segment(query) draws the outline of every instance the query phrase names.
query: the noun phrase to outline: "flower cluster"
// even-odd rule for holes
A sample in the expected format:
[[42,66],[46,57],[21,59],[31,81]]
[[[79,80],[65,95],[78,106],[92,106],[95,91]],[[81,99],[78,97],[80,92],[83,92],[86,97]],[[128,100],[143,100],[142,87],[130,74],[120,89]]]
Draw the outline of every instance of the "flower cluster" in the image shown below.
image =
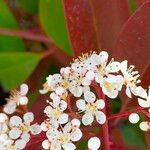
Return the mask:
[[[133,65],[128,66],[127,60],[120,62],[110,59],[108,53],[103,51],[98,54],[94,52],[89,54],[84,54],[73,61],[69,67],[61,68],[60,72],[47,77],[42,89],[40,91],[41,94],[49,93],[49,97],[46,101],[47,105],[44,110],[46,118],[40,125],[36,124],[32,124],[34,117],[33,112],[27,112],[23,114],[22,118],[14,114],[19,106],[27,105],[28,99],[26,95],[28,91],[28,87],[26,84],[22,84],[19,91],[16,90],[12,91],[7,103],[3,109],[3,113],[0,113],[0,149],[8,150],[7,149],[13,150],[24,149],[27,143],[30,139],[30,135],[40,134],[41,130],[46,134],[45,139],[42,143],[42,148],[50,150],[76,150],[76,144],[84,135],[82,126],[92,126],[93,123],[100,125],[104,125],[107,123],[106,108],[107,103],[105,97],[106,96],[109,98],[114,99],[118,96],[119,92],[125,89],[126,96],[130,98],[136,96],[141,109],[148,108],[148,114],[150,111],[150,87],[147,91],[139,85],[140,81],[138,71],[135,71]],[[97,150],[100,148],[101,142],[99,138],[93,135],[88,141],[88,148],[91,150]],[[129,121],[134,124],[138,122],[141,119],[137,113],[131,113],[129,116]],[[150,129],[150,122],[144,121],[139,125],[142,130],[146,131]],[[73,107],[69,108],[72,103]],[[98,92],[97,88],[99,89],[100,93]]]
[[[75,149],[75,146],[67,142],[67,143],[64,147],[64,142],[62,142],[60,136],[62,136],[64,132],[62,125],[66,128],[70,122],[68,110],[68,97],[70,97],[70,93],[74,98],[76,105],[75,114],[80,114],[82,123],[86,126],[91,124],[96,120],[100,124],[104,124],[106,120],[106,115],[103,110],[105,107],[105,100],[101,97],[99,97],[92,87],[93,82],[97,84],[102,91],[104,95],[112,99],[116,98],[125,85],[125,94],[131,99],[133,95],[138,97],[138,102],[140,106],[145,107],[150,107],[150,97],[142,87],[138,85],[141,82],[139,78],[140,76],[138,72],[133,69],[136,68],[132,65],[128,66],[127,60],[120,62],[116,61],[113,59],[109,60],[109,54],[105,51],[103,51],[98,54],[94,52],[90,54],[84,54],[73,61],[69,67],[61,68],[60,73],[48,76],[42,90],[40,90],[41,95],[42,94],[50,93],[50,99],[52,100],[47,100],[48,105],[43,112],[46,114],[47,118],[42,124],[43,131],[45,131],[47,136],[48,140],[43,142],[43,148],[48,149],[53,149],[52,147],[54,146],[56,141],[57,141],[59,149],[62,149],[59,147],[63,147],[63,149]],[[130,121],[134,120],[133,122],[137,123],[140,117],[135,115],[131,115],[129,118]],[[49,135],[55,132],[55,139],[51,139]],[[64,137],[70,142],[72,141],[71,137]],[[93,146],[89,144],[91,150]],[[133,118],[136,116],[136,122]],[[67,130],[71,131],[71,127]]]
[[[28,99],[26,96],[28,90],[28,86],[26,84],[22,84],[19,91],[16,90],[11,93],[12,94],[8,100],[7,104],[4,107],[4,112],[2,113],[0,113],[0,149],[5,150],[19,150],[24,149],[27,143],[29,142],[31,134],[32,135],[36,135],[40,133],[41,131],[41,126],[36,123],[32,123],[34,120],[34,116],[32,112],[28,112],[24,113],[22,119],[20,116],[16,115],[13,114],[15,112],[18,105],[26,105],[28,101]],[[8,115],[10,115],[11,113],[11,116]]]

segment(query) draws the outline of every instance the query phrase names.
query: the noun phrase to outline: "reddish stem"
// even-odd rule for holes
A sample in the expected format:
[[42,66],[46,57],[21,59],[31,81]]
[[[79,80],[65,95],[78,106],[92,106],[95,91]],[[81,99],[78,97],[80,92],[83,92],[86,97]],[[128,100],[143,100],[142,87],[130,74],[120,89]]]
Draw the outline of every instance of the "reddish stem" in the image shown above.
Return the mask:
[[0,28],[0,34],[11,36],[21,37],[25,39],[36,41],[41,42],[50,43],[51,41],[49,38],[43,35],[39,34],[34,34],[28,31],[21,31],[9,29],[4,28]]
[[[103,139],[104,145],[105,150],[110,150],[109,137],[109,132],[108,121],[107,118],[105,122],[102,126]],[[101,87],[100,89],[100,85],[99,87],[96,83],[94,83],[92,84],[95,89],[96,93],[97,91],[98,98],[105,100],[105,104],[106,102],[107,104],[106,99],[103,93]],[[106,114],[106,119],[107,117],[106,106],[103,110],[104,114]]]
[[[123,118],[127,117],[132,113],[139,113],[144,111],[145,113],[144,108],[140,107],[137,107],[137,108],[124,112],[123,112],[116,114],[111,115],[106,119],[110,120],[118,118]],[[150,117],[150,116],[149,115],[149,117]]]

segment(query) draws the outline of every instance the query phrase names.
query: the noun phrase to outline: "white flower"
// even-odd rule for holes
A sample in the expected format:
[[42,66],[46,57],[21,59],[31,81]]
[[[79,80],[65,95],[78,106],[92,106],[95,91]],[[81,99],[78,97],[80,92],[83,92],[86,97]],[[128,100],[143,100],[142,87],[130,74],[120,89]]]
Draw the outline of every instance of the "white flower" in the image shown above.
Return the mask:
[[[85,76],[78,75],[74,74],[76,75],[71,79],[71,81],[69,85],[69,91],[76,97],[80,97],[83,93],[85,90],[89,90],[86,88],[88,88],[92,81],[93,78],[94,80],[94,77],[92,73],[90,72],[92,71],[90,71],[86,73]],[[90,75],[88,74],[92,74],[92,78],[88,76]]]
[[48,131],[48,130],[53,128],[54,129],[58,129],[59,125],[57,121],[58,120],[47,119],[45,120],[41,123],[41,127],[42,131]]
[[118,96],[118,92],[121,91],[123,83],[123,77],[120,75],[114,76],[116,75],[108,75],[108,77],[104,77],[101,81],[100,85],[102,88],[103,93],[105,94],[110,98],[116,98]]
[[94,93],[89,91],[88,91],[84,93],[84,99],[81,99],[77,100],[76,105],[79,111],[81,112],[85,112],[85,113],[82,118],[82,121],[84,125],[91,125],[94,120],[94,116],[96,116],[96,119],[99,124],[103,124],[104,123],[106,119],[106,115],[101,111],[99,110],[102,109],[106,106],[105,105],[104,100],[100,99],[96,100],[96,97]]
[[[65,150],[75,150],[76,148],[76,146],[71,142],[76,142],[80,140],[82,136],[82,132],[81,131],[77,126],[75,129],[71,122],[69,122],[61,129],[63,130],[51,129],[46,132],[46,137],[47,135],[48,140],[44,140],[42,143],[42,147],[45,149],[57,150],[61,150],[63,148]],[[72,121],[73,122],[77,122],[80,120],[76,121],[78,120],[74,121],[76,120]]]
[[137,84],[141,82],[139,79],[140,75],[139,76],[138,71],[133,71],[134,67],[133,65],[129,66],[129,68],[127,67],[128,63],[126,59],[125,61],[121,62],[121,64],[120,68],[124,78],[124,83],[126,86],[126,95],[130,98],[132,97],[131,93],[135,94],[134,90],[135,90]]
[[4,107],[4,112],[8,114],[11,114],[15,112],[17,106],[22,105],[27,105],[28,101],[28,97],[27,99],[26,95],[28,91],[28,86],[26,84],[22,84],[20,87],[20,91],[15,90],[11,92],[11,96],[8,98],[8,102]]
[[41,129],[39,125],[37,124],[32,124],[31,126],[31,122],[33,122],[34,118],[33,113],[29,112],[28,112],[24,114],[23,119],[23,120],[18,116],[13,116],[10,118],[9,125],[11,128],[10,132],[9,130],[9,135],[12,139],[16,139],[20,137],[21,137],[21,139],[27,142],[29,141],[30,136],[29,132],[30,133],[33,135],[39,134],[41,131]]
[[139,120],[140,118],[138,114],[136,113],[131,113],[129,116],[129,120],[132,124],[136,124]]
[[[144,89],[140,88],[141,89],[139,93],[142,93],[138,95],[141,97],[143,98],[138,98],[138,103],[141,107],[145,108],[149,108],[150,106],[150,86],[147,94],[146,91]],[[150,108],[149,111],[150,113]]]
[[52,93],[51,96],[51,97],[53,101],[54,102],[49,102],[50,106],[47,106],[44,111],[44,113],[48,116],[50,120],[54,120],[58,121],[58,124],[65,124],[68,120],[68,114],[64,113],[64,112],[67,108],[67,103],[59,98],[56,94]]
[[100,148],[101,142],[99,138],[97,137],[93,137],[89,139],[88,142],[88,148],[91,150],[98,150]]

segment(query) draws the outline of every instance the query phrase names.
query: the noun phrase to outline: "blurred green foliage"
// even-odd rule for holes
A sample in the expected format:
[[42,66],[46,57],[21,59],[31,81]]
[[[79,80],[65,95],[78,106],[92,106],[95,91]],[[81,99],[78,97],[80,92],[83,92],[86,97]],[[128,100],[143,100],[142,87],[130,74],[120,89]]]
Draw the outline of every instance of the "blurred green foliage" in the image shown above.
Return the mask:
[[1,53],[0,56],[0,81],[1,81],[3,85],[7,90],[12,88],[20,84],[28,77],[35,68],[36,67],[38,62],[40,59],[40,55],[35,54],[33,53],[19,52],[15,52],[11,53],[12,52],[8,53]]
[[32,14],[37,14],[38,12],[38,10],[39,6],[38,8],[39,2],[39,0],[19,0],[19,2],[24,9],[28,12]]
[[[25,50],[25,46],[23,42],[20,38],[16,37],[12,37],[3,35],[0,35],[0,52],[13,51],[23,51]],[[9,9],[6,5],[3,0],[0,0],[0,28],[4,27],[2,28],[17,29],[18,27],[18,25],[13,15]]]
[[58,0],[49,0],[43,1],[45,0],[40,0],[40,6],[39,4],[40,9],[39,12],[41,23],[45,31],[50,37],[58,47],[65,51],[67,54],[71,55],[72,53],[71,47],[69,41],[67,33],[67,29],[65,19],[63,8],[63,4],[62,1]]

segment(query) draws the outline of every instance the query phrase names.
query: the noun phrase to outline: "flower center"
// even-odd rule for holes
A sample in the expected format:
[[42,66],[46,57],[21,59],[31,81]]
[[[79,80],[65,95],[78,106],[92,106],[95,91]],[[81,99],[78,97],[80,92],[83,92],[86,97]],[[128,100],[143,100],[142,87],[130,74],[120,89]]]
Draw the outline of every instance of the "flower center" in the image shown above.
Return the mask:
[[104,87],[109,90],[113,90],[114,88],[114,84],[106,81],[104,83]]
[[66,80],[64,80],[61,84],[64,89],[68,89],[69,85],[69,82]]
[[26,132],[30,131],[29,130],[29,126],[25,125],[26,124],[21,124],[20,127],[21,131]]
[[59,118],[62,113],[61,109],[57,107],[54,111],[53,114],[56,118]]
[[62,135],[61,135],[59,139],[60,141],[60,142],[64,143],[68,143],[70,140],[70,139],[69,135],[64,134]]
[[90,103],[88,104],[87,105],[87,110],[91,112],[91,113],[95,113],[97,111],[97,107],[95,103]]

